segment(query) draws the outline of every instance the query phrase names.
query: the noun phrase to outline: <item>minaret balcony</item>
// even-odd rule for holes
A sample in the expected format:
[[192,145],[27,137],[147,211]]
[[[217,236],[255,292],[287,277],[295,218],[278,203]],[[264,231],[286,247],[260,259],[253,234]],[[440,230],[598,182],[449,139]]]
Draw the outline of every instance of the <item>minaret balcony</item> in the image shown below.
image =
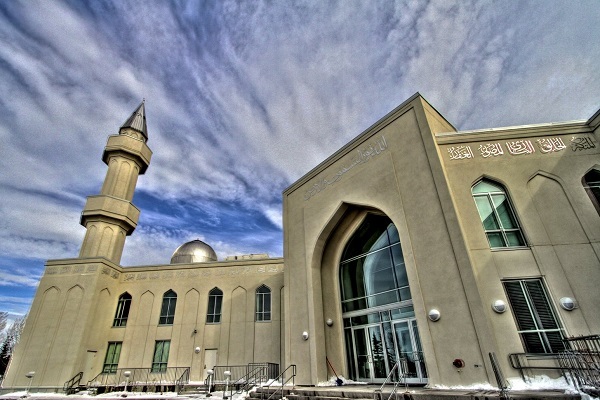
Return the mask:
[[86,226],[89,220],[101,220],[105,219],[119,222],[125,226],[127,231],[127,235],[131,234],[137,225],[140,213],[140,210],[127,200],[105,195],[98,195],[96,196],[89,196],[82,212],[80,221],[81,225]]
[[150,162],[152,152],[145,142],[143,140],[127,135],[119,134],[121,135],[115,135],[109,136],[102,158],[103,161],[107,164],[111,154],[122,152],[134,157],[140,165],[140,174],[144,174]]

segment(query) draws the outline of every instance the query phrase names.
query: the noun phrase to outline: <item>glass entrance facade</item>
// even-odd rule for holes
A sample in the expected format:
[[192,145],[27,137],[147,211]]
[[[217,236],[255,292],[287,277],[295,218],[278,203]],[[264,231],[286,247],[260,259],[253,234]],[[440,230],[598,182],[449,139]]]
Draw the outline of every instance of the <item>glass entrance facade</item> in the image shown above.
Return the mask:
[[393,223],[386,216],[368,215],[365,220],[346,245],[340,265],[340,280],[347,358],[351,379],[359,381],[374,382],[383,382],[396,363],[400,363],[398,370],[403,372],[409,383],[427,383],[427,375],[416,321],[398,233]]

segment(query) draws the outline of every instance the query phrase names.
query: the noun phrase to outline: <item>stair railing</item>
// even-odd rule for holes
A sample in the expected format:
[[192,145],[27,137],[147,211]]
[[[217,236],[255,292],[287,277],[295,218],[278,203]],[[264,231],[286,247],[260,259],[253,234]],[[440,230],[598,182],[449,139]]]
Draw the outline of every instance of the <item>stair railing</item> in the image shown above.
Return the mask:
[[387,399],[388,400],[397,394],[397,390],[401,380],[403,380],[406,392],[408,389],[406,377],[406,372],[408,368],[407,363],[407,358],[402,357],[394,366],[388,374],[386,379],[379,389],[376,389],[374,393],[374,400],[383,400],[382,395],[383,389],[388,382],[392,379],[396,370],[398,370],[399,378],[398,380],[394,381],[394,386],[390,394]]
[[[283,397],[283,387],[291,381],[292,383],[292,387],[294,387],[295,383],[296,370],[296,366],[297,365],[293,364],[289,366],[272,381],[267,384],[262,386],[261,391],[261,400],[263,400],[264,396],[265,390],[271,388],[271,385],[278,384],[278,388],[266,399],[271,400],[281,389],[281,394],[280,399],[284,398]],[[291,369],[291,375],[289,378],[285,379],[286,372]]]
[[230,394],[229,399],[233,396],[235,389],[235,393],[241,393],[249,390],[257,384],[257,382],[263,382],[267,377],[268,368],[265,366],[257,366],[250,370],[247,374],[242,377],[231,383]]
[[67,395],[75,393],[74,392],[74,388],[78,386],[79,385],[81,381],[83,376],[83,372],[78,372],[75,376],[66,382],[65,382],[63,386],[63,390]]
[[186,368],[183,373],[177,380],[175,384],[175,390],[178,394],[179,393],[185,384],[189,383],[189,377],[190,369]]

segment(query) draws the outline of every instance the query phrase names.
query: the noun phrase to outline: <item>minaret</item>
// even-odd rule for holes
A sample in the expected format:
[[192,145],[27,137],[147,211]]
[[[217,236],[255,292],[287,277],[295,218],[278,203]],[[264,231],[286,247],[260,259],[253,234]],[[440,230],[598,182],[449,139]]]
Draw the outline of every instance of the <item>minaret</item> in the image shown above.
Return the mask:
[[152,153],[146,143],[148,139],[144,104],[144,100],[120,128],[118,135],[109,136],[102,158],[104,162],[109,166],[100,195],[89,196],[82,213],[80,222],[87,230],[80,252],[79,258],[98,257],[103,257],[119,265],[122,254],[126,237],[132,233],[137,225],[140,211],[131,203],[139,174],[144,174],[150,162]]

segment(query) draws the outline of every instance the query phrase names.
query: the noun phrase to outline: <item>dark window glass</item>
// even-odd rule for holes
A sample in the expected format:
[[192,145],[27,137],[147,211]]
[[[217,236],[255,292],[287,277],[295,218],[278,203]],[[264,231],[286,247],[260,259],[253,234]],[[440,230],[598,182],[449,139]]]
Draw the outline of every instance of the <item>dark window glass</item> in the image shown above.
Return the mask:
[[355,311],[411,299],[403,256],[399,240],[398,231],[387,217],[374,215],[368,215],[364,221],[348,242],[343,252],[344,256],[340,266],[340,280],[342,296],[342,306],[343,312]]
[[526,352],[535,353],[556,353],[564,350],[562,330],[558,324],[557,319],[549,301],[546,291],[540,278],[523,280],[507,281],[503,282],[517,325],[520,334],[523,341]]
[[256,290],[256,321],[271,321],[271,290],[267,286],[263,285]]
[[174,291],[170,290],[164,294],[161,308],[161,312],[159,320],[159,325],[172,325],[174,321],[174,318],[177,300],[177,295]]
[[600,215],[600,171],[593,169],[587,173],[584,177],[583,182],[585,188],[594,206]]
[[220,289],[215,287],[209,292],[208,305],[207,317],[206,322],[209,323],[221,323],[221,311],[222,305],[223,293]]
[[108,345],[103,367],[102,373],[108,374],[112,374],[116,373],[118,366],[119,359],[122,346],[122,342],[109,342]]
[[127,321],[130,309],[132,297],[128,292],[122,294],[119,298],[113,324],[114,327],[122,327],[126,326]]
[[169,354],[170,346],[170,341],[166,340],[161,341],[156,341],[155,346],[153,360],[151,370],[151,372],[164,372],[167,370],[167,366]]
[[524,247],[526,243],[522,232],[510,202],[503,187],[500,185],[487,180],[482,180],[472,187],[472,194],[477,208],[489,243],[491,248]]

